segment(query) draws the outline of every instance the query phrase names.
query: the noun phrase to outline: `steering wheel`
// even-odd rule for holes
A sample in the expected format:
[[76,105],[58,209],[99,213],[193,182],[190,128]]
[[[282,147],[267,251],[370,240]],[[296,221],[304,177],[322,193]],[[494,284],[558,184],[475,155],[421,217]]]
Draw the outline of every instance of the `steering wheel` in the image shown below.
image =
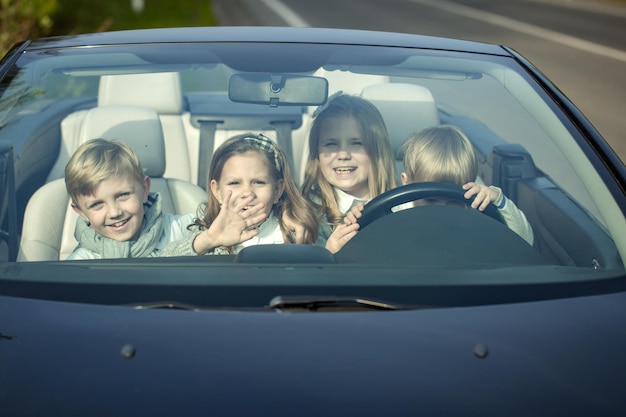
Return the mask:
[[[362,215],[358,220],[361,230],[371,223],[382,217],[392,213],[392,208],[401,204],[406,203],[425,198],[443,198],[461,202],[469,206],[474,200],[475,196],[469,199],[464,198],[465,191],[459,186],[447,183],[433,182],[419,182],[397,187],[378,196],[365,205]],[[497,209],[493,204],[489,204],[487,208],[482,212],[492,218],[504,224],[504,222]]]

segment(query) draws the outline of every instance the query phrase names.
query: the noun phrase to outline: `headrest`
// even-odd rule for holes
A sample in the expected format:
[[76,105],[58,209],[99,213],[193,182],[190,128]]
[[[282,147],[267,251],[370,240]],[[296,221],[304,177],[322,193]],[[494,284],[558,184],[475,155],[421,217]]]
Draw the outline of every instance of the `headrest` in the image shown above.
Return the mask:
[[102,138],[110,140],[117,139],[129,145],[137,154],[147,176],[154,177],[163,177],[165,169],[165,146],[161,123],[157,113],[152,109],[130,106],[104,106],[90,109],[87,113],[83,122],[80,133],[79,144],[94,138]]
[[362,74],[338,70],[330,71],[320,68],[314,75],[326,78],[328,81],[329,86],[328,95],[330,96],[338,91],[342,91],[346,94],[358,95],[365,87],[372,84],[385,83],[389,82],[389,77],[381,75],[371,74]]
[[375,105],[382,115],[389,133],[393,150],[396,155],[398,150],[411,135],[429,127],[435,126],[440,124],[437,108],[432,94],[427,88],[418,85],[402,83],[382,83],[365,87],[361,93],[362,97],[367,99]]
[[182,88],[179,73],[175,72],[167,73],[131,74],[102,76],[100,80],[98,99],[98,106],[113,105],[129,105],[149,107],[154,109],[160,114],[180,114],[183,110],[183,99]]

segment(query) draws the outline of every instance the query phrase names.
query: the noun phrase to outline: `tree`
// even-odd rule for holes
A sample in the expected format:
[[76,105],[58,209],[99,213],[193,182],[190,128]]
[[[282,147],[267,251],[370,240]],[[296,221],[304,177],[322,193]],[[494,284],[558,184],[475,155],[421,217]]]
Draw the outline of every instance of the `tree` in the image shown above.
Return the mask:
[[12,45],[25,39],[39,37],[49,34],[53,25],[53,21],[52,17],[58,6],[58,0],[0,0],[0,56],[4,55]]
[[215,24],[210,0],[156,0],[144,1],[144,7],[140,10],[133,6],[133,0],[111,0],[95,2],[80,0],[0,0],[0,57],[4,55],[12,45],[22,40],[39,38],[45,36],[68,35],[81,33],[140,28],[194,26],[209,26]]

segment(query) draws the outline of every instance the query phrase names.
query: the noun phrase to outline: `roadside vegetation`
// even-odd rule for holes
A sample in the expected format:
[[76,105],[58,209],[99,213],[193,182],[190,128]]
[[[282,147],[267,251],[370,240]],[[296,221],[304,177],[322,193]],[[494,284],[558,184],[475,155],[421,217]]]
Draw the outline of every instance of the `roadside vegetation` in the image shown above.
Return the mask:
[[0,0],[0,57],[4,55],[12,46],[21,40],[49,36],[143,28],[197,26],[215,26],[215,20],[211,10],[211,0],[111,0],[94,2],[81,0]]

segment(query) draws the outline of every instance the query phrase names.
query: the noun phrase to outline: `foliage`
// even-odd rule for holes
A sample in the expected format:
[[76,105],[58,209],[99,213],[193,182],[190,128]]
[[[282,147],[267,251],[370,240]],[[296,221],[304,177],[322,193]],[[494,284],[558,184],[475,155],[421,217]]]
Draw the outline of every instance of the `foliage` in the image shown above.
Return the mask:
[[[211,26],[216,23],[211,10],[211,2],[207,0],[113,0],[95,2],[80,0],[0,0],[0,58],[15,43],[22,40],[51,35],[68,35],[82,33],[142,28],[197,26]],[[143,3],[143,10],[134,12],[132,4]]]
[[58,6],[58,0],[0,0],[0,54],[4,54],[10,47],[21,40],[48,35],[52,29],[53,23],[52,17]]
[[[53,34],[63,35],[67,34],[145,28],[191,26],[210,26],[214,24],[210,0],[112,0],[97,2],[87,2],[83,0],[60,0],[61,7],[55,17]],[[133,3],[143,3],[143,11],[135,12],[132,7]]]

